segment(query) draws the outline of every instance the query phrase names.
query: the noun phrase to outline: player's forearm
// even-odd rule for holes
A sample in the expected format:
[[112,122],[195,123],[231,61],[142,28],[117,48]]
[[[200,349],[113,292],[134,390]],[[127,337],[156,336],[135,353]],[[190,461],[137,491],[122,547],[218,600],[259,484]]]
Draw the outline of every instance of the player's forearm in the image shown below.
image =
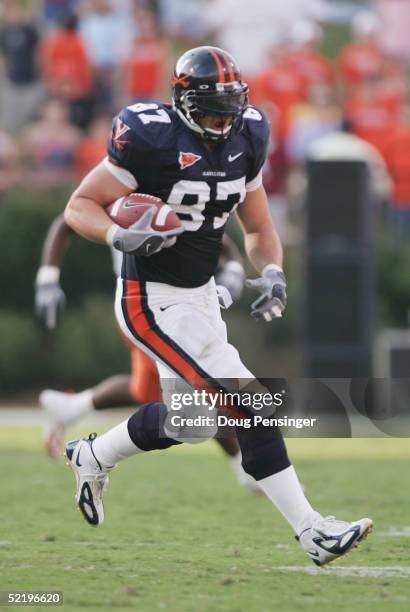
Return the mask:
[[61,269],[72,231],[71,229],[64,220],[64,214],[62,213],[53,221],[48,231],[43,247],[41,261],[41,266],[54,266]]
[[257,232],[252,233],[245,235],[245,247],[247,255],[249,259],[259,273],[269,264],[275,264],[283,268],[283,249],[278,235],[272,227],[268,227]]
[[112,222],[102,205],[91,199],[73,194],[65,210],[64,217],[65,221],[75,232],[92,241],[101,243],[105,243],[108,230],[112,226]]

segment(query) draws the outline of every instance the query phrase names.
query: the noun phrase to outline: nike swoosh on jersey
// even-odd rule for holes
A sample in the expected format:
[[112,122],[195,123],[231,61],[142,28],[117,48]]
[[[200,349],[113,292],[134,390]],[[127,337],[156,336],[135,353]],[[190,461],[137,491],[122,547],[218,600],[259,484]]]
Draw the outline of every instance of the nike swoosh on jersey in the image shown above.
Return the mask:
[[83,464],[79,463],[79,458],[81,450],[80,448],[77,456],[76,459],[76,465],[79,467],[83,466],[81,465]]
[[244,153],[242,152],[239,153],[235,155],[228,155],[228,161],[231,162],[235,161],[238,158]]

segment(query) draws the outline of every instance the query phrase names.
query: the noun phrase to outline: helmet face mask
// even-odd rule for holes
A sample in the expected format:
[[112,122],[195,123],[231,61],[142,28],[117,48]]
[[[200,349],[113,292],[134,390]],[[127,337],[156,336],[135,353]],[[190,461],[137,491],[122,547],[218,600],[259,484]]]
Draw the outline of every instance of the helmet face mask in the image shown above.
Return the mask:
[[[216,143],[225,141],[234,133],[241,129],[243,122],[243,114],[248,105],[248,86],[241,81],[239,69],[234,59],[227,53],[214,47],[200,47],[186,52],[177,63],[175,70],[173,82],[173,98],[174,106],[180,117],[189,128],[198,134],[205,140]],[[202,124],[205,117],[216,118],[221,125],[221,129],[213,129]]]

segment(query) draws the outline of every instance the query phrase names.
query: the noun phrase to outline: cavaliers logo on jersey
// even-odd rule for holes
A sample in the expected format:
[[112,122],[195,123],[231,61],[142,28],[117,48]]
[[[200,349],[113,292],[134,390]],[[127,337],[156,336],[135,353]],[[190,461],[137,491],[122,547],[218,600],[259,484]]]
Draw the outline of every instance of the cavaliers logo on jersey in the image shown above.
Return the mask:
[[112,140],[114,144],[115,148],[121,151],[123,150],[125,145],[131,141],[128,140],[123,140],[121,139],[123,135],[130,131],[130,127],[123,122],[118,118],[117,118],[114,129],[113,128]]
[[197,155],[193,153],[187,152],[180,152],[179,155],[179,162],[181,170],[182,170],[194,164],[202,158],[200,155]]

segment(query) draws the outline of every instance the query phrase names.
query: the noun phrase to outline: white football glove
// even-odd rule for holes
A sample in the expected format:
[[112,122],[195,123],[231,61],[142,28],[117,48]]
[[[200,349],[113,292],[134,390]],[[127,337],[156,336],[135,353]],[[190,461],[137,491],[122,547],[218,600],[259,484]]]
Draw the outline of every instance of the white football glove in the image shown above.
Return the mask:
[[133,224],[127,229],[121,227],[116,224],[112,224],[108,230],[106,240],[109,245],[125,253],[141,256],[150,256],[159,251],[165,246],[169,245],[169,239],[177,236],[185,230],[182,227],[164,232],[157,231],[152,229],[151,223],[156,211],[156,207],[151,207]]
[[55,328],[57,324],[58,318],[65,306],[66,300],[64,292],[61,287],[59,281],[59,268],[55,266],[41,266],[37,274],[35,285],[35,313],[46,327],[51,330]]
[[262,276],[254,280],[246,279],[246,286],[260,292],[261,296],[251,304],[251,316],[257,320],[263,319],[270,322],[274,318],[281,317],[287,301],[286,288],[286,280],[282,269],[274,264],[270,264],[263,269]]
[[224,286],[229,292],[232,298],[233,302],[238,302],[242,296],[245,280],[245,273],[241,264],[237,261],[228,261],[223,267],[220,272],[216,274],[215,279],[216,284]]

